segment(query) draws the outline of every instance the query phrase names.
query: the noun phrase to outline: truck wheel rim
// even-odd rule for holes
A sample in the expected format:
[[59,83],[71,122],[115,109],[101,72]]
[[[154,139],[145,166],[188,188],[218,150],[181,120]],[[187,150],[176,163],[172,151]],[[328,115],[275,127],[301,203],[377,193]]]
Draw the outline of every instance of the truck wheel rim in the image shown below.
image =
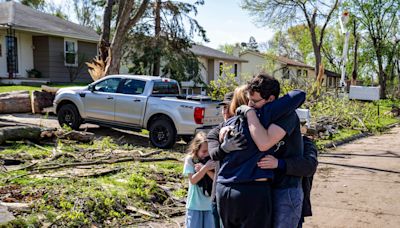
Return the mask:
[[72,123],[74,119],[73,115],[71,111],[65,111],[64,114],[64,121],[69,124],[73,124]]
[[165,127],[159,126],[154,129],[155,136],[155,140],[156,138],[157,143],[165,143],[168,139],[169,134],[167,129]]

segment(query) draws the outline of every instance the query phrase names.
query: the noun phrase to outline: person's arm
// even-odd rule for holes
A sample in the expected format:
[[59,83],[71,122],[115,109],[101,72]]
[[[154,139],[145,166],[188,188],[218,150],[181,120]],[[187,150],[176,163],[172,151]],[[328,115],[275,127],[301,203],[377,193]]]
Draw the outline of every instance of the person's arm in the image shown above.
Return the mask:
[[217,161],[224,159],[225,153],[224,151],[220,149],[219,134],[220,129],[222,128],[222,124],[220,124],[209,132],[207,136],[208,144],[208,148],[209,154],[212,160]]
[[207,171],[207,174],[213,181],[214,179],[215,172],[211,170],[212,171]]
[[[283,118],[296,109],[301,106],[304,102],[306,97],[306,93],[304,91],[298,90],[292,90],[280,98],[274,101],[269,104],[263,106],[260,110],[260,115],[263,116],[271,116],[270,122],[264,122],[261,118],[261,122],[264,127],[270,126],[269,125],[269,124],[274,122],[282,118]],[[264,120],[264,121],[268,120],[266,119]]]
[[257,146],[260,151],[266,151],[273,147],[273,146],[281,140],[285,136],[287,132],[282,128],[275,124],[271,124],[266,130],[260,122],[256,113],[254,110],[250,110],[247,114],[247,120],[251,136],[254,142]]
[[214,161],[209,160],[205,165],[203,165],[199,171],[193,174],[193,173],[188,174],[189,180],[191,184],[197,184],[207,173],[213,169],[214,169],[215,165]]
[[317,148],[313,141],[310,139],[304,136],[303,138],[304,146],[304,152],[303,156],[283,159],[286,165],[286,172],[284,172],[288,175],[297,176],[309,177],[314,175],[316,171],[318,164],[317,156],[318,152]]
[[318,151],[315,145],[311,140],[306,137],[303,137],[304,145],[304,155],[300,156],[291,157],[283,159],[278,159],[271,155],[266,156],[260,160],[257,164],[260,168],[265,169],[277,169],[283,171],[287,175],[295,176],[310,177],[315,174],[318,165],[317,156]]

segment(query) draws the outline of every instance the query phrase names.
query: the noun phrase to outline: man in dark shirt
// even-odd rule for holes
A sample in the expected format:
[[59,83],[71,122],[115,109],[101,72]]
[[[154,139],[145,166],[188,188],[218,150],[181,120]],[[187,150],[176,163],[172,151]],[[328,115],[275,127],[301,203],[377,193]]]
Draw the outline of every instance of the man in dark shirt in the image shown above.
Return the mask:
[[[252,138],[261,151],[272,147],[271,143],[277,142],[269,139],[272,134],[281,139],[275,146],[274,155],[267,155],[264,160],[262,158],[258,163],[259,167],[263,167],[270,159],[276,159],[275,176],[273,183],[273,226],[277,228],[296,227],[299,223],[301,217],[303,198],[303,194],[301,182],[301,177],[292,175],[287,175],[282,169],[285,163],[281,162],[281,169],[279,168],[279,160],[284,161],[284,159],[292,157],[303,158],[303,142],[300,130],[300,122],[298,117],[294,111],[289,113],[284,117],[272,123],[267,123],[268,116],[265,115],[262,110],[278,97],[280,92],[280,86],[278,81],[270,76],[261,74],[254,78],[249,84],[249,106],[253,108],[245,107],[241,107],[241,111],[245,116],[247,120]],[[258,118],[255,109],[259,109],[260,115]]]

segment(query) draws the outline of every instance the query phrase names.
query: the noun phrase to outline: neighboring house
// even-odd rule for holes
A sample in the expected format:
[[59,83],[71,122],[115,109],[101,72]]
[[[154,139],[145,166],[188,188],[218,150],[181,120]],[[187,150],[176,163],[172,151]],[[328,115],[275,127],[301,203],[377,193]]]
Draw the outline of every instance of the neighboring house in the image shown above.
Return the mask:
[[[0,78],[8,78],[14,80],[28,78],[27,70],[35,69],[41,72],[43,80],[54,82],[70,82],[68,68],[79,66],[78,62],[84,58],[90,61],[97,53],[97,43],[100,37],[94,30],[33,9],[18,3],[12,1],[10,2],[0,3]],[[75,81],[88,82],[92,80],[88,73],[85,65]]]
[[268,72],[266,69],[266,64],[267,62],[266,57],[263,53],[247,50],[240,53],[239,56],[241,58],[248,61],[242,64],[242,79],[245,80],[245,78],[250,78],[259,73],[264,71]]
[[[270,73],[277,78],[286,79],[296,80],[300,82],[306,78],[316,79],[316,73],[314,67],[301,62],[290,59],[286,57],[280,56],[270,57],[274,63],[274,70]],[[340,78],[340,74],[334,72],[329,70],[325,70],[323,77],[323,86],[330,88],[336,88],[339,86]]]
[[[287,79],[294,80],[300,82],[305,81],[306,78],[316,79],[316,76],[314,67],[301,62],[290,59],[286,57],[280,56],[271,56],[263,54],[258,52],[250,51],[245,51],[239,54],[240,58],[247,60],[248,62],[242,64],[242,75],[251,76],[255,75],[261,72],[266,72],[277,78],[282,79]],[[331,88],[336,88],[339,84],[340,78],[340,74],[327,70],[325,70],[324,75],[323,82],[323,86]]]
[[[201,74],[203,82],[208,85],[212,80],[217,80],[222,73],[221,68],[223,66],[229,67],[231,71],[236,77],[239,82],[242,69],[242,64],[248,61],[239,57],[227,54],[221,51],[208,47],[201,45],[193,45],[190,50],[197,56],[200,63],[202,64],[201,69]],[[195,94],[206,94],[206,88],[202,85],[196,85],[191,81],[189,82],[181,82],[182,88],[182,93],[190,95]]]

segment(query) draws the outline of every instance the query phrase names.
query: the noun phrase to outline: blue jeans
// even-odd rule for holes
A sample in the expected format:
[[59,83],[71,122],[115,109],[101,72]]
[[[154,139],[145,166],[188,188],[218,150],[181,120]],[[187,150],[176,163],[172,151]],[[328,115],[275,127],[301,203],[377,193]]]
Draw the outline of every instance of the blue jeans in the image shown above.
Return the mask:
[[295,188],[273,189],[273,228],[294,228],[298,226],[301,217],[302,209],[303,197],[304,199],[303,191],[301,187]]

